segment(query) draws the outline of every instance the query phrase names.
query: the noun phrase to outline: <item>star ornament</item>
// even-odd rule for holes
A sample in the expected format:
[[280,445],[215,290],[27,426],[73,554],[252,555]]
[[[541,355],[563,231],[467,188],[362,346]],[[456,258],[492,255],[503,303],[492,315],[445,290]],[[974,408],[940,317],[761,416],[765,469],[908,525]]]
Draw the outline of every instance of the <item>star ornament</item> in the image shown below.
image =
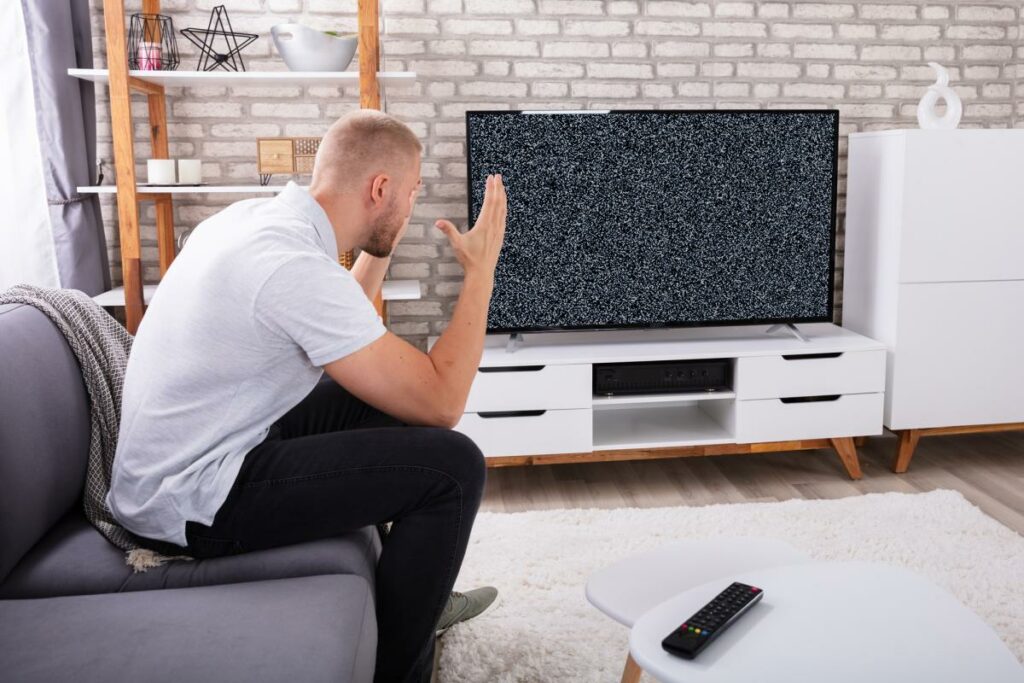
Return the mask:
[[[246,71],[240,52],[259,37],[255,34],[234,32],[224,5],[219,5],[212,10],[207,28],[186,28],[180,32],[201,51],[197,71],[211,71],[219,68],[228,71]],[[223,51],[218,50],[218,41],[224,45]]]

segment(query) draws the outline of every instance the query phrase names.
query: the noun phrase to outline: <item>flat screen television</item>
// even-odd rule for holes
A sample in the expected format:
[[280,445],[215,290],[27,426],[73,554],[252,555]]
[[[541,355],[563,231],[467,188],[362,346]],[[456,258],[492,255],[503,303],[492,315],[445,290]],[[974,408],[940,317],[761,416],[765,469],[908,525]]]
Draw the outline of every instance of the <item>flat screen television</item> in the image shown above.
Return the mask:
[[488,317],[489,333],[561,330],[818,322],[833,320],[838,112],[831,110],[625,111],[603,112],[468,111],[466,115],[469,215],[475,218],[482,204],[486,174],[502,173],[509,197],[507,229]]

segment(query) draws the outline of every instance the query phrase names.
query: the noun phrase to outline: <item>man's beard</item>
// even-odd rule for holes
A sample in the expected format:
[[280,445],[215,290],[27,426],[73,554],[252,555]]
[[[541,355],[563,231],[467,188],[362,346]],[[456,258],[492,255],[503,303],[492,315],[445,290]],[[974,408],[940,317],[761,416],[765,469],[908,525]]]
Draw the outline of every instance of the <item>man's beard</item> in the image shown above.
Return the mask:
[[367,243],[361,249],[372,256],[382,258],[390,256],[393,248],[395,239],[404,221],[398,209],[397,202],[393,202],[388,211],[377,218],[371,231]]

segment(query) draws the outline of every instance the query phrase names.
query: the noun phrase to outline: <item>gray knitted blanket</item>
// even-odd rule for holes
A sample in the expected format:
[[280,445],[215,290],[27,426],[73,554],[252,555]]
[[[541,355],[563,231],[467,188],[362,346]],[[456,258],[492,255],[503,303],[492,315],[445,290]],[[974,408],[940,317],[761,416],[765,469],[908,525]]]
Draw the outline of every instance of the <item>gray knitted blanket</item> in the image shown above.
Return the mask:
[[85,294],[79,290],[43,288],[27,285],[18,285],[0,293],[0,304],[25,304],[35,307],[48,317],[63,335],[79,364],[90,401],[90,441],[85,486],[83,498],[85,515],[103,536],[126,553],[126,562],[137,572],[162,564],[170,558],[142,546],[136,536],[118,524],[106,504],[118,437],[124,376],[133,338],[122,325]]

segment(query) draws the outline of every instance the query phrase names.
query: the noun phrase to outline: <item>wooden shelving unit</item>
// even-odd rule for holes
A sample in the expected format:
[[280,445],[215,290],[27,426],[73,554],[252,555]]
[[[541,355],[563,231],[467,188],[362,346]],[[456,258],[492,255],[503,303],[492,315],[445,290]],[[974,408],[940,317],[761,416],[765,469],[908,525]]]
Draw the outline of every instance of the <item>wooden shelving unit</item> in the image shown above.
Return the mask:
[[[166,88],[204,85],[302,85],[359,83],[361,108],[380,109],[380,86],[382,82],[412,80],[416,74],[407,72],[380,72],[378,0],[358,0],[358,72],[250,72],[128,71],[124,0],[103,0],[104,26],[106,37],[107,69],[69,69],[69,75],[107,85],[109,92],[116,186],[78,188],[79,192],[116,193],[117,199],[123,286],[102,295],[104,301],[112,301],[122,290],[127,329],[134,335],[142,318],[147,297],[143,287],[138,202],[151,200],[155,204],[160,273],[162,277],[175,257],[172,195],[183,193],[263,193],[279,191],[280,187],[241,186],[159,187],[140,187],[136,179],[133,127],[130,99],[134,92],[147,97],[152,158],[168,158]],[[141,12],[154,14],[160,13],[160,0],[143,0]],[[384,289],[400,291],[402,295],[388,298],[419,298],[411,296],[412,286],[389,286]],[[377,301],[378,310],[383,313],[382,299]]]

